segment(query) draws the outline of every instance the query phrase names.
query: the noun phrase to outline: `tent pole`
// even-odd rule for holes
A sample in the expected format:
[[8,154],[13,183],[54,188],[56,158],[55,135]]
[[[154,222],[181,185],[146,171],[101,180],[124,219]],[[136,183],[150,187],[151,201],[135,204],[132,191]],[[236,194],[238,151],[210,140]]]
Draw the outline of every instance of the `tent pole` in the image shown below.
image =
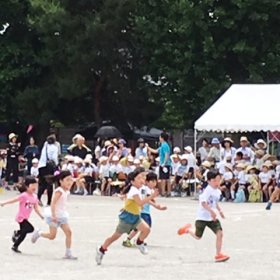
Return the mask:
[[269,138],[269,131],[267,131],[267,152],[269,155],[269,147],[270,143]]
[[[194,133],[194,153],[196,159],[197,157],[197,131],[195,128]],[[194,170],[194,193],[195,191],[194,196],[196,196],[197,190],[197,181],[196,183],[197,178],[196,174],[196,170]]]

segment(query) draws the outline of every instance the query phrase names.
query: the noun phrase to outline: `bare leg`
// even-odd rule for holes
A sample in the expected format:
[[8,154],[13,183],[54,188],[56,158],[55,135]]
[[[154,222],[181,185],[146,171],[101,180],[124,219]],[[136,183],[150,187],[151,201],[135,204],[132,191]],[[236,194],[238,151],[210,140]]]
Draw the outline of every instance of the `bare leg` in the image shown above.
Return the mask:
[[223,237],[223,233],[220,229],[216,234],[216,253],[217,255],[221,254],[222,244]]
[[47,239],[52,240],[54,240],[56,237],[57,232],[57,228],[53,227],[50,226],[49,229],[49,233],[41,233],[40,236]]
[[146,239],[150,232],[150,228],[147,224],[147,223],[143,221],[137,226],[137,230],[140,231],[139,239],[142,241],[144,241]]
[[103,249],[105,250],[109,249],[108,248],[112,243],[120,238],[122,234],[117,232],[115,232],[112,236],[106,239],[102,246]]
[[71,248],[72,242],[72,232],[68,224],[63,224],[65,225],[61,225],[61,229],[62,229],[66,237],[65,244],[66,244],[66,248],[69,249]]

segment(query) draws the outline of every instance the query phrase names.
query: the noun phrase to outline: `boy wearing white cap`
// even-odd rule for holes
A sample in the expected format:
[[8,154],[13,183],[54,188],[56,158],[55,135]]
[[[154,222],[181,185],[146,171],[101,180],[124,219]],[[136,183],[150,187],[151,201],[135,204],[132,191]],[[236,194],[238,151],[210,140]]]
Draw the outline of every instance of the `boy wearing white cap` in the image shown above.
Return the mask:
[[32,161],[32,166],[30,171],[30,175],[35,177],[36,178],[38,177],[39,173],[39,167],[38,169],[39,160],[36,158],[35,157]]

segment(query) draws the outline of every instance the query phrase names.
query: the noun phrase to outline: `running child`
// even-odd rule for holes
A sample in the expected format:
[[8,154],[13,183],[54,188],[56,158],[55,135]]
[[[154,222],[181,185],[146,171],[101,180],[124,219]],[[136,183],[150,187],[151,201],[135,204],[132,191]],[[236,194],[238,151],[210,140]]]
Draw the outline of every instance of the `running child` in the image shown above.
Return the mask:
[[55,175],[53,180],[58,184],[58,188],[54,192],[51,203],[50,207],[46,208],[45,218],[47,223],[49,226],[49,232],[45,233],[38,230],[35,231],[32,237],[32,243],[35,243],[40,237],[45,238],[50,240],[54,240],[57,234],[57,230],[60,226],[66,237],[66,251],[64,259],[76,260],[78,258],[73,256],[71,248],[72,244],[72,234],[71,229],[68,222],[68,214],[66,210],[66,204],[71,188],[73,184],[73,178],[70,171],[66,170]]
[[34,231],[34,227],[32,225],[28,220],[31,214],[33,209],[41,219],[45,219],[44,218],[40,211],[39,206],[39,201],[36,194],[35,194],[38,188],[38,183],[35,177],[31,176],[27,176],[24,181],[22,185],[18,188],[21,193],[18,197],[0,203],[2,207],[8,204],[19,202],[19,208],[18,212],[16,216],[16,220],[19,224],[20,230],[14,232],[13,237],[12,235],[12,240],[14,244],[12,250],[17,253],[22,253],[18,248],[25,238],[28,233],[32,233]]
[[113,235],[106,239],[102,246],[98,248],[96,254],[96,262],[100,266],[104,255],[110,245],[121,237],[125,233],[129,234],[132,230],[136,229],[140,231],[140,234],[136,242],[136,245],[142,254],[147,254],[148,250],[144,243],[145,240],[150,233],[150,229],[146,222],[142,220],[140,215],[141,209],[144,205],[148,203],[152,200],[158,195],[158,191],[156,190],[148,197],[141,199],[140,189],[145,182],[145,169],[141,167],[137,167],[130,175],[131,182],[131,186],[126,196],[124,208],[121,212],[119,216],[119,223]]
[[[146,175],[146,185],[142,186],[140,190],[142,200],[143,199],[144,199],[152,194],[157,185],[158,180],[157,175],[153,172],[151,172]],[[148,225],[151,229],[152,224],[152,220],[150,212],[150,204],[154,207],[159,210],[167,210],[167,206],[162,206],[158,204],[153,200],[151,200],[151,201],[143,206],[141,213],[141,217]],[[123,241],[123,246],[128,247],[133,247],[133,245],[131,241],[136,235],[138,231],[137,229],[133,229],[135,230],[131,231],[127,239],[128,240]]]
[[208,227],[215,233],[216,237],[216,251],[215,262],[222,262],[227,261],[230,257],[225,255],[221,253],[223,237],[223,232],[221,224],[217,217],[216,210],[224,220],[225,217],[218,203],[221,196],[221,192],[219,189],[221,177],[217,169],[211,169],[207,174],[208,185],[204,191],[199,198],[199,208],[197,214],[197,219],[195,223],[195,233],[190,229],[192,225],[188,224],[182,227],[178,231],[179,235],[185,234],[189,234],[198,241],[202,238],[205,228]]

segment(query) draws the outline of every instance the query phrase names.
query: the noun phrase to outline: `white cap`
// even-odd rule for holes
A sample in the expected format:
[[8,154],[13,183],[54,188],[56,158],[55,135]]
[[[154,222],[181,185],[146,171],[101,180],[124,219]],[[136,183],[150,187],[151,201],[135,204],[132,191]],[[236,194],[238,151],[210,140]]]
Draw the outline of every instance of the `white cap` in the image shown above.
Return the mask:
[[112,157],[112,161],[119,161],[119,157],[115,155],[115,156]]
[[33,158],[32,160],[32,164],[36,164],[40,162],[39,161],[37,158]]
[[103,162],[108,160],[108,157],[106,156],[102,156],[99,158],[99,162]]
[[90,165],[91,161],[92,163],[91,158],[87,157],[84,159],[84,163],[89,163]]
[[71,161],[75,161],[75,157],[71,155],[66,155],[64,158],[70,162]]
[[128,162],[133,162],[134,160],[133,156],[129,155],[127,158]]
[[83,160],[79,157],[75,156],[74,159],[74,163],[76,164],[83,163]]
[[183,149],[189,153],[193,153],[191,152],[193,151],[191,146],[188,146]]
[[72,138],[72,142],[74,142],[79,139],[83,139],[84,138],[81,134],[77,134],[73,136],[75,137]]
[[134,162],[134,164],[140,164],[140,160],[139,159],[135,159]]
[[181,149],[178,147],[174,147],[173,152],[174,153],[181,153]]
[[155,161],[160,162],[160,158],[158,156],[155,160]]
[[185,154],[184,153],[181,157],[180,156],[181,160],[188,160],[188,156]]

